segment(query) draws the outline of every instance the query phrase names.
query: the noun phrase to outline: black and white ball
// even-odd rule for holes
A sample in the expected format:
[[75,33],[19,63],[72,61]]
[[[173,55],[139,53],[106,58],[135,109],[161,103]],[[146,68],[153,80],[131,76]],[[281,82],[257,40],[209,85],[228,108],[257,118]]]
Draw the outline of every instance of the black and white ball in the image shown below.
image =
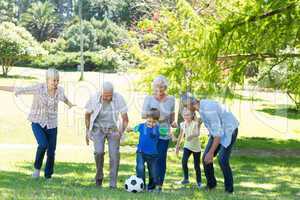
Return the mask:
[[135,193],[140,192],[142,192],[143,191],[145,186],[144,187],[144,183],[142,179],[137,177],[138,176],[132,175],[134,176],[130,176],[125,182],[125,187],[126,191]]

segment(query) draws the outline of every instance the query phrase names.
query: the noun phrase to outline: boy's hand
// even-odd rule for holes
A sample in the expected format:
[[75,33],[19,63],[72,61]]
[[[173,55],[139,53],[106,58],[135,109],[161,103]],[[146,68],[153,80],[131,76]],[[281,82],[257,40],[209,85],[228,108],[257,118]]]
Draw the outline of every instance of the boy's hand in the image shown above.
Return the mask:
[[126,130],[126,132],[130,132],[134,130],[130,127],[127,127]]

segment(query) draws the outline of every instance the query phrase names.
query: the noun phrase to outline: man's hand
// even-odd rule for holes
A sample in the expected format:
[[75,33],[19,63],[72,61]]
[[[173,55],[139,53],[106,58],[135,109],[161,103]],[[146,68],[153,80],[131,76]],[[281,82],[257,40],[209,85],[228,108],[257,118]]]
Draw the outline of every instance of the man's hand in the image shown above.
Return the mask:
[[120,131],[114,131],[110,133],[112,134],[111,135],[114,140],[119,140],[120,139],[122,134],[121,135]]
[[213,157],[214,157],[213,153],[209,152],[205,155],[204,161],[206,165],[207,164],[213,163]]

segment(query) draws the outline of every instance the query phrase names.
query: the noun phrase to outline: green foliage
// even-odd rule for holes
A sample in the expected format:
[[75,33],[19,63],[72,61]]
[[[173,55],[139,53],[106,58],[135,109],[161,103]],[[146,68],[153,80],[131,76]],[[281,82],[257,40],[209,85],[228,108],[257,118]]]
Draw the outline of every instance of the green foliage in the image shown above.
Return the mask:
[[126,39],[127,35],[127,34],[126,30],[122,28],[109,19],[105,18],[103,21],[92,19],[91,22],[93,26],[96,30],[97,44],[105,48],[110,47],[114,47],[118,45],[116,44],[122,40]]
[[16,1],[6,0],[1,0],[0,3],[0,23],[3,22],[7,21],[8,22],[16,22],[16,14],[17,6],[15,2]]
[[26,12],[22,14],[20,24],[26,28],[37,40],[41,42],[53,37],[57,37],[62,25],[59,20],[59,18],[56,12],[54,5],[49,2],[50,1],[45,1],[44,3],[40,2],[33,3],[30,7]]
[[[245,76],[248,71],[248,67],[253,63],[259,67],[262,62],[270,66],[277,62],[286,56],[291,57],[298,56],[282,52],[288,46],[293,48],[299,45],[300,15],[300,2],[291,0],[275,1],[262,1],[250,0],[240,1],[236,0],[214,1],[203,1],[192,4],[184,0],[176,0],[176,9],[161,9],[159,19],[156,20],[152,19],[150,23],[148,18],[140,23],[140,31],[145,35],[149,33],[142,30],[151,28],[151,33],[157,36],[156,45],[141,45],[140,36],[137,42],[129,45],[129,49],[135,49],[135,54],[140,61],[141,68],[145,69],[145,74],[152,70],[151,77],[147,76],[143,82],[149,83],[155,75],[160,74],[167,76],[170,82],[170,92],[176,94],[188,90],[195,90],[192,92],[210,94],[222,92],[226,95],[231,87],[232,88],[237,84],[244,84]],[[149,62],[157,59],[161,60],[160,67],[156,67],[157,63]],[[147,55],[147,59],[143,59],[143,55]]]
[[[84,51],[94,51],[99,49],[96,42],[97,38],[96,31],[92,24],[88,21],[83,21],[82,23],[83,43],[83,47]],[[80,23],[76,23],[67,28],[64,32],[63,37],[66,41],[67,45],[66,51],[79,51],[80,49]]]
[[22,27],[15,26],[13,23],[5,22],[0,24],[0,64],[2,67],[4,77],[7,76],[9,70],[14,63],[16,61],[21,58],[32,56],[35,56],[46,53],[44,49],[39,45],[29,32]]
[[58,52],[66,50],[67,46],[67,42],[62,38],[61,37],[57,39],[52,41],[43,41],[45,42],[41,43],[42,47],[46,50],[51,54],[54,54]]
[[[60,70],[69,70],[76,71],[77,67],[80,63],[80,52],[58,52],[55,54],[50,54],[46,56],[42,56],[32,59],[22,60],[16,64],[19,66],[28,67],[42,68],[46,69],[50,67],[54,67]],[[103,51],[93,52],[89,52],[91,51],[84,52],[85,70],[88,71],[108,71],[113,72],[117,70],[121,70],[122,68],[126,68],[128,64],[122,57],[111,49],[101,50]]]

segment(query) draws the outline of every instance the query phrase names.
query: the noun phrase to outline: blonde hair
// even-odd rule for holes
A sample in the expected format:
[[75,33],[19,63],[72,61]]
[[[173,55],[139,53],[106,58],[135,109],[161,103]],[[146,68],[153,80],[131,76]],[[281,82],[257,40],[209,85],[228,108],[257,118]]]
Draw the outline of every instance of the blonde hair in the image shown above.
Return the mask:
[[48,68],[46,72],[46,80],[51,79],[57,79],[55,78],[59,79],[59,71],[57,69],[53,68]]

